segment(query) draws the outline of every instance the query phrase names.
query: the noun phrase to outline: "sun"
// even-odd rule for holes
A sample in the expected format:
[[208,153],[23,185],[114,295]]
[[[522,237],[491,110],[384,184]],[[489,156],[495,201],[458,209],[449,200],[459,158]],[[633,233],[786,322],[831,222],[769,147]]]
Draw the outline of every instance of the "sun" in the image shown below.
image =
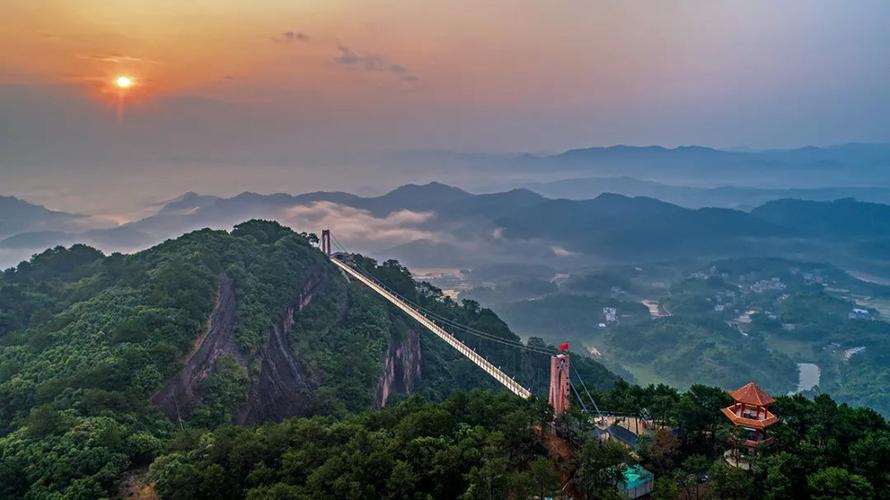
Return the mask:
[[129,88],[134,85],[134,80],[132,77],[125,75],[119,75],[114,81],[115,86],[121,89],[125,89]]

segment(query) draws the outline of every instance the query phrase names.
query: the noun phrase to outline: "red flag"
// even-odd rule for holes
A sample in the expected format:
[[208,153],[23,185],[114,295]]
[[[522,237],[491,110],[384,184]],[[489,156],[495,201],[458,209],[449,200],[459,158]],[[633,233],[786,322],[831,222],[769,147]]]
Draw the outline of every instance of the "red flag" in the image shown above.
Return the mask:
[[569,343],[564,343],[559,346],[559,349],[564,351],[569,349]]

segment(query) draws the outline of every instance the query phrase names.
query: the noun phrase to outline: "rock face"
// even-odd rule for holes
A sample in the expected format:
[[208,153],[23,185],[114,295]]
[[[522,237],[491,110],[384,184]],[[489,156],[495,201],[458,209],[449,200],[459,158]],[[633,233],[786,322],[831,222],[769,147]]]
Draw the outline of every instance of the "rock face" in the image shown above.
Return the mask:
[[293,416],[308,414],[311,387],[305,371],[289,346],[288,338],[293,329],[295,314],[299,314],[312,300],[314,292],[320,283],[319,275],[313,272],[304,284],[294,305],[288,308],[283,319],[273,328],[267,343],[259,354],[261,368],[259,377],[250,387],[247,400],[238,413],[235,421],[240,424],[254,424],[272,420],[277,421]]
[[294,323],[294,315],[300,313],[312,300],[314,291],[320,283],[319,272],[310,273],[298,292],[293,305],[287,309],[278,323],[274,325],[264,348],[249,358],[239,349],[234,336],[237,300],[232,280],[226,276],[221,277],[217,300],[208,322],[206,333],[196,341],[196,347],[181,370],[166,382],[164,387],[152,397],[152,402],[158,406],[172,419],[184,419],[190,417],[206,395],[208,378],[217,371],[220,359],[225,356],[233,359],[245,369],[252,365],[261,367],[259,375],[249,388],[245,401],[238,410],[235,419],[237,423],[256,423],[307,414],[310,385],[300,362],[290,349],[288,342]]
[[231,279],[222,275],[215,306],[208,321],[206,333],[196,341],[196,348],[188,358],[184,367],[168,381],[166,385],[152,397],[151,401],[162,409],[170,418],[181,419],[189,417],[202,399],[206,391],[206,381],[216,370],[219,359],[223,356],[230,356],[241,364],[246,363],[234,340],[234,331],[236,312],[236,301],[234,285]]
[[376,409],[384,407],[392,394],[411,394],[419,384],[421,377],[422,358],[419,334],[413,329],[399,342],[391,342],[385,360],[383,373],[378,384],[375,405]]
[[[310,411],[312,391],[316,386],[298,354],[292,351],[289,335],[300,333],[294,331],[295,320],[312,301],[317,293],[322,293],[324,274],[319,268],[311,271],[303,282],[297,284],[293,303],[271,329],[267,342],[257,353],[247,356],[239,348],[234,337],[237,318],[237,298],[233,281],[225,275],[221,277],[216,303],[208,321],[206,332],[196,340],[195,347],[183,366],[151,399],[169,418],[177,420],[189,418],[207,395],[210,377],[218,371],[221,358],[228,357],[253,374],[243,401],[234,413],[234,422],[240,424],[256,424],[268,421],[278,421],[290,417],[307,415]],[[393,394],[414,392],[420,383],[422,363],[420,339],[418,331],[411,330],[400,340],[392,339],[382,363],[382,373],[377,385],[374,407],[382,408]],[[338,321],[344,321],[347,306],[344,302],[343,316]]]

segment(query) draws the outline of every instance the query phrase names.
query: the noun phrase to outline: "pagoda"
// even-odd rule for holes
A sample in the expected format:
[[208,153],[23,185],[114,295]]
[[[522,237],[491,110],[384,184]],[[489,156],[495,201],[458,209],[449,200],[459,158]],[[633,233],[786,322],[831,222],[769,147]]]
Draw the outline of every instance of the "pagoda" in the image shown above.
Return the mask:
[[743,438],[739,439],[739,444],[750,449],[754,449],[771,443],[772,438],[767,436],[766,429],[779,421],[778,417],[769,411],[768,407],[776,400],[754,383],[752,382],[728,394],[734,399],[733,405],[720,411],[738,428],[743,429]]

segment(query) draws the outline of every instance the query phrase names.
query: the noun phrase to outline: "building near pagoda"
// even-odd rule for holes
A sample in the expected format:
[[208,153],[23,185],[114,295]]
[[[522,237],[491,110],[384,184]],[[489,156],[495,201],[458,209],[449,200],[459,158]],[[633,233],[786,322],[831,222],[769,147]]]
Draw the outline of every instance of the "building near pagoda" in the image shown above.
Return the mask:
[[752,382],[728,394],[734,399],[734,404],[720,411],[730,420],[735,427],[741,429],[742,437],[738,440],[738,444],[752,450],[771,443],[772,439],[767,433],[767,428],[777,423],[780,419],[768,409],[776,400]]

